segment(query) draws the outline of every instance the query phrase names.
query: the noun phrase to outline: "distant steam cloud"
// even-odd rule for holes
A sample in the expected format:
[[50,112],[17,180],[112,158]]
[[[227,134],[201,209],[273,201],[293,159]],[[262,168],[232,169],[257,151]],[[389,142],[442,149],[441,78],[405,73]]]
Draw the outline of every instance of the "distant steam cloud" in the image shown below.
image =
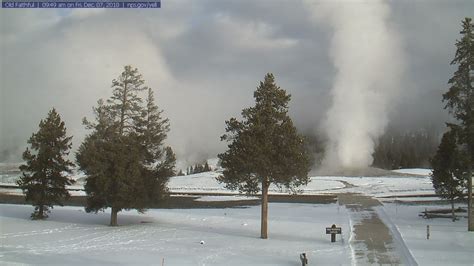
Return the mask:
[[383,134],[388,122],[388,116],[400,90],[399,82],[402,72],[403,54],[398,33],[389,26],[390,6],[384,1],[336,1],[319,4],[309,1],[313,16],[318,22],[328,23],[333,30],[331,42],[330,57],[336,70],[335,79],[331,90],[332,104],[326,115],[323,126],[328,138],[325,158],[323,162],[323,167],[334,168],[361,168],[370,166],[373,160],[372,155],[377,138]]

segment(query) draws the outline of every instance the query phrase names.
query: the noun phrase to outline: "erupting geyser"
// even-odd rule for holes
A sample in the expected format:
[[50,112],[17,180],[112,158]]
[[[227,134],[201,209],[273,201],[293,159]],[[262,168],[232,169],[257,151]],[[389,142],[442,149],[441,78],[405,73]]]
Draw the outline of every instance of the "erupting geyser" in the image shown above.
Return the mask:
[[402,72],[402,60],[403,56],[398,33],[389,25],[390,7],[387,2],[380,0],[372,1],[329,1],[322,4],[310,5],[315,19],[321,23],[328,23],[333,31],[331,42],[330,57],[336,70],[335,78],[331,92],[332,104],[326,115],[323,125],[324,130],[327,134],[328,140],[323,167],[331,169],[340,168],[365,168],[371,165],[373,160],[372,155],[377,138],[383,134],[388,122],[388,114],[396,99],[400,88],[398,83]]

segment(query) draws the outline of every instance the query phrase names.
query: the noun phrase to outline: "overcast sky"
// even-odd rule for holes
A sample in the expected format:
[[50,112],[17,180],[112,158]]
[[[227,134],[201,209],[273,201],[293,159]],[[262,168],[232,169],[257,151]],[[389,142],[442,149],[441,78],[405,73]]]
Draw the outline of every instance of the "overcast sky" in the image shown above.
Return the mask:
[[[81,122],[83,116],[91,117],[93,107],[99,98],[108,98],[111,94],[111,80],[119,75],[126,64],[135,65],[143,75],[147,85],[154,89],[157,102],[171,122],[171,130],[168,140],[182,162],[214,157],[226,147],[218,139],[224,132],[224,121],[233,116],[239,116],[241,109],[253,104],[253,90],[268,71],[274,73],[278,84],[292,94],[290,113],[300,131],[316,132],[331,102],[329,94],[336,72],[329,56],[332,32],[328,24],[312,19],[310,9],[315,10],[326,1],[254,0],[162,0],[162,8],[146,10],[97,10],[79,9],[68,11],[33,9],[0,9],[0,128],[0,161],[18,161],[26,145],[26,141],[37,128],[40,119],[45,117],[49,109],[55,107],[63,117],[76,149],[87,132]],[[404,74],[400,81],[404,88],[404,94],[398,98],[396,107],[390,115],[391,123],[412,128],[431,126],[441,126],[448,117],[441,102],[441,94],[447,90],[447,82],[455,69],[449,64],[453,57],[462,19],[474,13],[474,1],[414,1],[390,1],[390,25],[399,35],[406,58]],[[347,4],[370,5],[368,1],[347,1]],[[373,70],[375,75],[384,75],[384,68]]]

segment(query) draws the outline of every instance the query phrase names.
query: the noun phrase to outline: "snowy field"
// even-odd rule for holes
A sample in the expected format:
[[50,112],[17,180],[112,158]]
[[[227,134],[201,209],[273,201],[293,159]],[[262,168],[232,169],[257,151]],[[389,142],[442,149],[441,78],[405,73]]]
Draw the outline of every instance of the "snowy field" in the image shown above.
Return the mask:
[[[384,177],[358,177],[336,176],[318,176],[310,178],[311,182],[306,186],[298,188],[299,193],[304,194],[317,194],[350,193],[363,193],[369,195],[378,197],[429,194],[434,194],[434,192],[430,177],[431,170],[427,169],[405,169],[396,171],[402,173],[418,176],[401,176],[397,175]],[[169,183],[170,191],[175,192],[223,193],[235,193],[238,191],[229,191],[215,179],[219,174],[215,172],[203,173],[185,176],[172,177]],[[292,192],[272,185],[269,190],[271,194],[287,194]]]
[[[402,169],[396,170],[397,174],[392,176],[378,177],[361,177],[339,176],[319,176],[311,177],[308,185],[297,188],[298,193],[311,195],[341,193],[362,193],[378,197],[429,194],[434,194],[430,176],[431,170],[427,169]],[[217,172],[207,172],[192,175],[171,177],[168,186],[171,192],[180,193],[209,193],[232,194],[238,193],[238,191],[232,191],[225,188],[224,184],[220,184],[215,178],[221,173]],[[80,173],[72,177],[79,182],[67,188],[73,189],[71,195],[84,195],[82,182],[84,175]],[[15,185],[18,174],[14,175],[4,173],[1,185]],[[269,190],[270,194],[283,194],[294,193],[283,188],[279,188],[275,186],[271,186]],[[9,188],[0,188],[0,192],[11,194],[21,194],[21,190]],[[400,176],[399,173],[409,174],[411,176]]]
[[[432,219],[425,219],[418,216],[418,214],[426,209],[449,208],[449,205],[400,205],[392,203],[385,203],[378,211],[380,216],[385,217],[384,221],[389,227],[394,226],[400,235],[409,251],[415,260],[419,265],[474,265],[474,232],[467,232],[467,218],[460,218],[459,221],[453,222],[449,219],[444,218]],[[430,225],[430,236],[429,241],[427,238],[427,225]],[[466,207],[466,204],[458,206]]]
[[[269,207],[269,240],[259,240],[260,207],[224,209],[194,209],[150,210],[144,214],[131,211],[119,213],[119,227],[108,227],[109,213],[87,214],[79,207],[56,207],[47,221],[31,221],[28,216],[34,208],[24,205],[0,205],[1,233],[0,262],[4,265],[27,264],[81,264],[99,265],[118,264],[139,265],[150,264],[161,265],[163,259],[165,265],[299,265],[299,253],[307,252],[311,265],[355,265],[351,238],[353,233],[348,229],[357,224],[361,217],[351,219],[346,208],[337,204],[305,204],[271,203]],[[453,223],[450,219],[423,219],[417,215],[426,208],[448,207],[445,205],[402,205],[387,203],[376,210],[390,229],[397,247],[406,250],[408,256],[412,256],[418,265],[474,265],[474,234],[466,232],[467,218]],[[336,243],[331,243],[323,228],[333,223],[342,227],[343,233]],[[430,239],[426,240],[426,225],[430,225]]]
[[[340,265],[351,265],[349,220],[345,209],[336,204],[321,205],[272,203],[269,207],[269,240],[259,239],[260,231],[260,207],[225,209],[200,209],[150,210],[145,214],[139,214],[133,211],[118,214],[120,226],[115,228],[107,226],[110,213],[86,214],[81,207],[56,207],[47,221],[31,221],[28,216],[33,210],[31,206],[19,205],[0,205],[1,225],[1,237],[0,260],[3,265],[20,263],[33,264],[94,264],[161,265],[163,258],[166,265],[300,265],[299,254],[306,251],[311,264]],[[343,234],[336,243],[330,243],[330,238],[325,233],[325,227],[335,223],[343,228]]]
[[[338,204],[269,203],[269,240],[260,240],[260,207],[212,209],[154,209],[142,214],[132,211],[119,213],[119,227],[108,227],[110,213],[87,214],[82,207],[55,207],[47,221],[30,221],[29,216],[33,210],[33,206],[0,204],[0,265],[30,264],[91,265],[117,264],[142,265],[300,265],[299,254],[306,251],[310,265],[365,265],[357,259],[355,248],[360,251],[361,243],[354,240],[354,228],[367,218],[365,214],[352,211]],[[424,219],[417,215],[425,209],[449,208],[435,196],[419,197],[415,195],[430,195],[434,193],[429,175],[431,170],[419,169],[404,169],[396,172],[418,176],[357,177],[329,176],[312,177],[309,185],[300,189],[303,194],[321,194],[358,193],[378,198],[384,204],[375,208],[377,214],[390,231],[393,238],[393,243],[402,255],[401,262],[422,265],[474,265],[474,234],[466,232],[467,218],[454,222],[449,219]],[[182,193],[191,192],[228,193],[224,196],[202,196],[196,201],[218,201],[255,200],[255,197],[246,197],[227,190],[214,179],[219,173],[211,172],[171,178],[169,186],[173,192]],[[325,234],[325,228],[333,223],[342,227],[342,234],[336,243],[330,243],[329,236]],[[2,193],[20,194],[20,190],[12,188],[2,188]],[[271,187],[271,194],[289,193],[276,187]],[[426,240],[426,225],[430,225],[430,239]],[[73,191],[72,195],[82,195],[83,191]],[[72,188],[81,189],[81,185],[77,184]]]
[[[363,192],[370,195],[377,196],[409,195],[414,194],[432,194],[434,193],[429,175],[431,174],[431,169],[405,169],[393,170],[394,175],[390,177],[389,170],[387,176],[379,177],[362,177],[340,176],[312,176],[308,185],[298,188],[298,192],[304,194],[320,194],[350,192]],[[225,188],[224,184],[220,184],[216,179],[221,173],[221,169],[217,166],[217,159],[212,159],[207,162],[217,171],[201,173],[184,176],[178,176],[170,178],[169,187],[172,192],[181,193],[195,192],[200,193],[225,193],[234,194],[238,191],[231,191]],[[22,175],[18,168],[22,163],[0,163],[0,185],[7,186],[15,186],[18,178]],[[81,172],[76,172],[70,177],[77,182],[68,188],[73,190],[71,194],[76,195],[85,195],[81,192],[86,175]],[[293,192],[274,186],[270,186],[270,193],[275,194],[287,194]],[[22,191],[13,189],[1,189],[2,193],[18,194]],[[352,186],[357,186],[356,190]]]

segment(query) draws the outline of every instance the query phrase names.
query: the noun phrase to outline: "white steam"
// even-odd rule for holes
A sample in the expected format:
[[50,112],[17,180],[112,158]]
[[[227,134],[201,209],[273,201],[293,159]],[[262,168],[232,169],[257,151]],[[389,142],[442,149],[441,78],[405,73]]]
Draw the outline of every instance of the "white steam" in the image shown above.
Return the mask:
[[331,92],[332,104],[327,114],[323,126],[328,138],[328,142],[323,167],[333,168],[361,168],[369,166],[373,160],[372,155],[377,138],[383,134],[388,122],[388,115],[398,95],[400,87],[398,83],[401,76],[403,55],[398,34],[389,24],[390,14],[390,7],[385,1],[379,0],[372,1],[336,1],[317,4],[310,2],[314,16],[319,22],[328,23],[332,31],[330,57],[336,70],[335,78]]

